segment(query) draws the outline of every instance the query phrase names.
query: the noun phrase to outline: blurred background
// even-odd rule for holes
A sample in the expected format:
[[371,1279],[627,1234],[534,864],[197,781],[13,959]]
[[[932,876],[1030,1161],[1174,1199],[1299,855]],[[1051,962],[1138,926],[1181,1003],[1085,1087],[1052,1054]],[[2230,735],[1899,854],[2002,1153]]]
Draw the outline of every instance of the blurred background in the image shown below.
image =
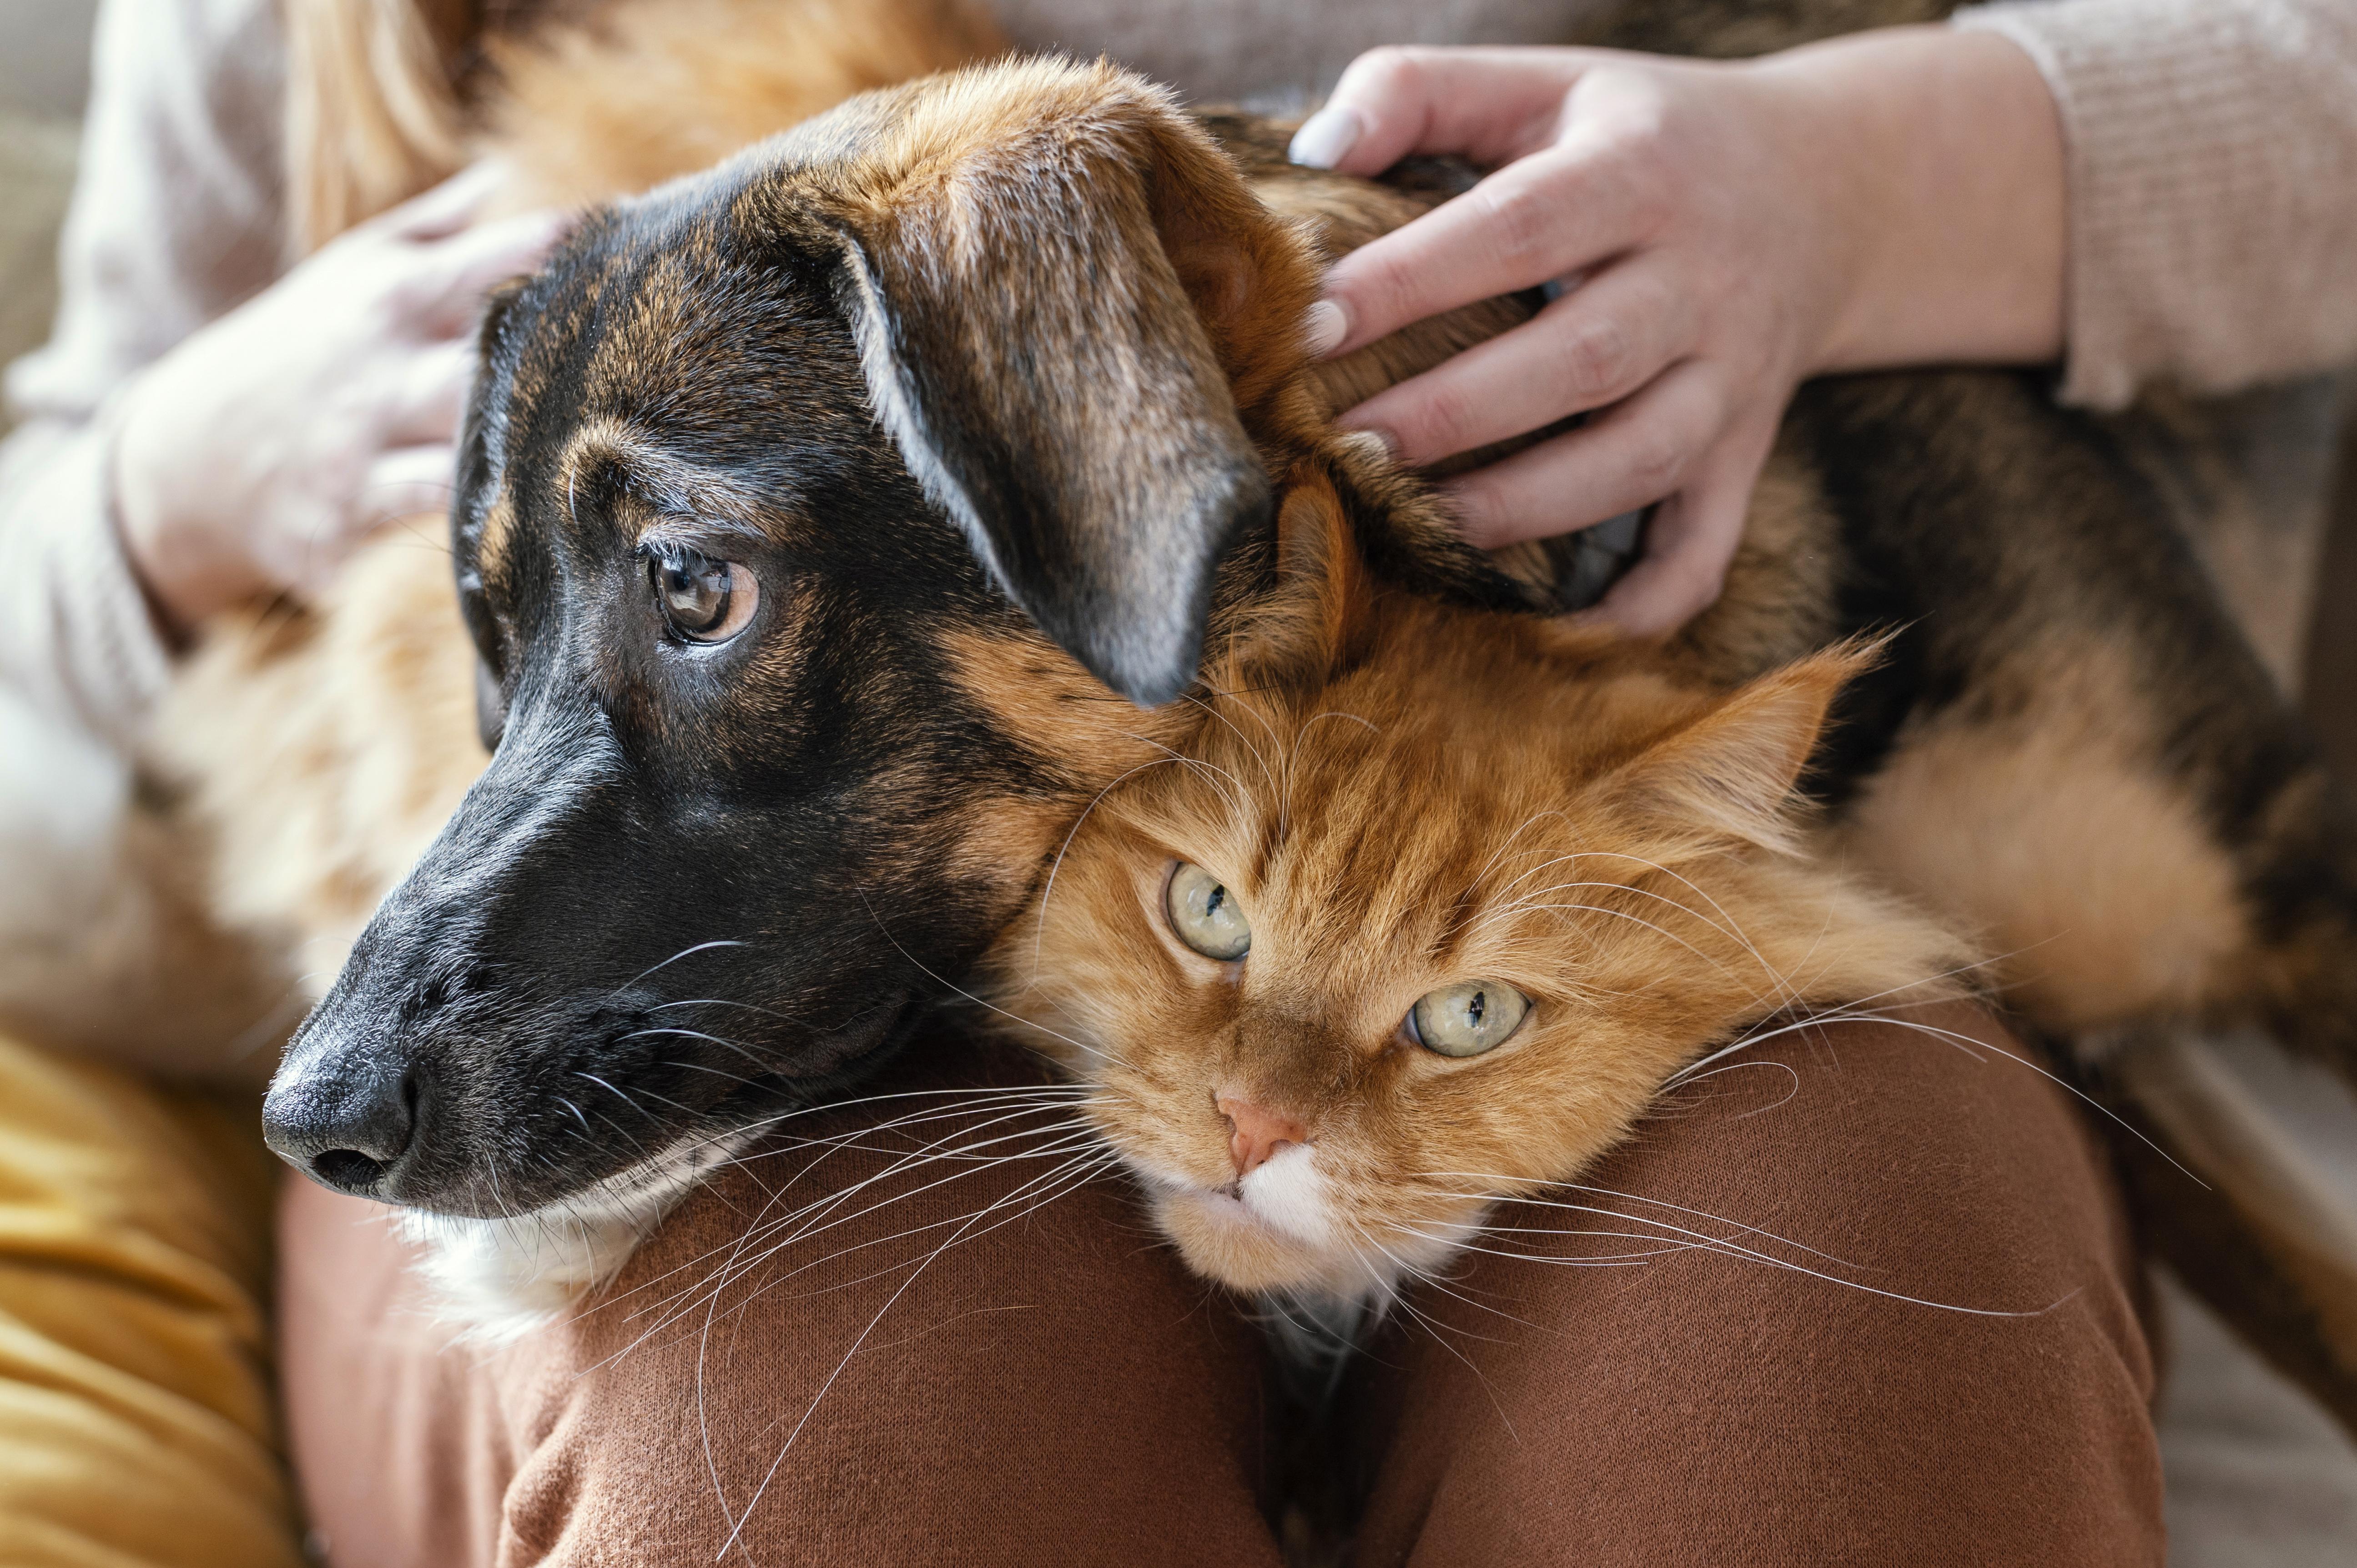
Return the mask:
[[80,119],[88,87],[89,39],[96,0],[0,0],[0,363],[11,360],[45,338],[54,303],[54,256],[57,229],[70,188]]
[[[2357,1452],[2315,1408],[2258,1363],[2180,1293],[2170,1291],[2170,1382],[2162,1418],[2174,1563],[2200,1568],[2341,1568],[2357,1560]],[[89,39],[96,0],[0,0],[0,365],[44,339],[55,302],[55,248],[70,187],[89,71]],[[2357,464],[2344,437],[2338,495],[2304,660],[2309,710],[2344,776],[2357,777],[2357,619],[2344,611],[2357,597]],[[2255,1051],[2237,1054],[2243,1074],[2357,1201],[2357,1107],[2325,1076]],[[21,718],[0,711],[0,776],[38,767]],[[0,806],[15,794],[0,787]]]

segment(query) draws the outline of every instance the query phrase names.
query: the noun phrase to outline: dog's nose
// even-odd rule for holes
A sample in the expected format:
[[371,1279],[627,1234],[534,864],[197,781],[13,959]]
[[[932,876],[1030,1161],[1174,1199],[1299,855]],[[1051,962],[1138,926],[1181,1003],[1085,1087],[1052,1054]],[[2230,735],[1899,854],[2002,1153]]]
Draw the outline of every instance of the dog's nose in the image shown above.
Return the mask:
[[1230,1150],[1237,1178],[1242,1179],[1264,1164],[1284,1145],[1308,1142],[1306,1130],[1298,1121],[1266,1110],[1242,1097],[1221,1097],[1215,1101],[1218,1112],[1229,1121],[1232,1129]]
[[329,1187],[361,1196],[373,1196],[413,1142],[417,1114],[415,1075],[394,1063],[345,1063],[345,1070],[332,1074],[296,1072],[283,1075],[272,1087],[263,1110],[265,1142],[277,1155]]

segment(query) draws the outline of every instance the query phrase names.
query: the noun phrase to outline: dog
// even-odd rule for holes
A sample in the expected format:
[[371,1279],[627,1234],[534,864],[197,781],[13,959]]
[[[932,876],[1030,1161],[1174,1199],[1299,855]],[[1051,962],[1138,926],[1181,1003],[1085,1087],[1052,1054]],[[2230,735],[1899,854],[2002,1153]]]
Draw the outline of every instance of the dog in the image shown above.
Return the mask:
[[[703,1165],[780,1108],[834,1095],[889,1052],[1022,902],[1093,791],[1157,755],[1207,640],[1247,636],[1280,571],[1288,516],[1340,511],[1376,572],[1405,590],[1536,614],[1561,610],[1580,571],[1564,549],[1491,560],[1458,542],[1426,484],[1329,425],[1329,412],[1529,315],[1534,300],[1491,301],[1332,367],[1310,367],[1296,335],[1323,261],[1463,188],[1464,176],[1420,166],[1381,185],[1290,168],[1281,124],[1197,114],[1111,66],[1010,61],[868,93],[707,172],[608,208],[490,310],[452,519],[457,595],[380,628],[437,669],[425,770],[457,771],[455,718],[469,685],[490,761],[361,929],[331,988],[290,1043],[264,1112],[272,1146],[328,1185],[455,1218],[462,1271],[496,1275],[496,1226],[540,1212],[601,1217],[564,1289],[592,1281]],[[2350,810],[2221,604],[2141,452],[2201,467],[2200,419],[2107,423],[2056,408],[2033,377],[1991,372],[1854,378],[1806,387],[1794,403],[1720,603],[1660,650],[1682,679],[1730,683],[1862,631],[1890,634],[1885,664],[1852,693],[1814,771],[1836,848],[1976,925],[1997,951],[2036,955],[1999,972],[2008,998],[2152,1144],[2213,1178],[2206,1195],[2150,1163],[2128,1166],[2179,1270],[2343,1418],[2357,1419],[2357,1276],[2328,1205],[2291,1200],[2263,1141],[2189,1085],[2184,1027],[2254,1021],[2346,1072],[2357,1030]],[[203,712],[271,715],[262,669],[304,657],[249,631],[190,676]],[[395,602],[369,572],[415,584],[414,562],[367,564],[307,649]],[[225,843],[271,812],[199,761],[194,795]],[[347,880],[339,918],[366,904],[407,843]],[[370,838],[389,844],[436,818],[426,789]],[[1689,45],[1730,37],[1716,9],[1693,7]],[[311,780],[356,777],[325,756]]]

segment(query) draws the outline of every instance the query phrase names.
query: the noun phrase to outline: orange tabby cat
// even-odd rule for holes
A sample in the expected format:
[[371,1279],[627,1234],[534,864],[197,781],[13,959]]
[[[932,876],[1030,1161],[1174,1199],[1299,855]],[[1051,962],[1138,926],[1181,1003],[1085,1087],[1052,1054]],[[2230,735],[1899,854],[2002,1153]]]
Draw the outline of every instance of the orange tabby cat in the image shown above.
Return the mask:
[[1098,1088],[1089,1114],[1150,1192],[1160,1225],[1196,1270],[1237,1288],[1318,1304],[1381,1300],[1406,1272],[1432,1268],[1464,1242],[1493,1200],[1572,1177],[1616,1143],[1679,1072],[1761,1025],[1862,1002],[1953,995],[1961,945],[1925,918],[1807,854],[1805,808],[1795,789],[1835,690],[1872,657],[1852,648],[1813,656],[1727,694],[1675,684],[1650,658],[1524,618],[1454,609],[1372,589],[1345,560],[1295,622],[1324,626],[1289,678],[1265,658],[1232,657],[1191,744],[1108,790],[1074,832],[1041,896],[993,953],[994,1000],[1071,1073]]

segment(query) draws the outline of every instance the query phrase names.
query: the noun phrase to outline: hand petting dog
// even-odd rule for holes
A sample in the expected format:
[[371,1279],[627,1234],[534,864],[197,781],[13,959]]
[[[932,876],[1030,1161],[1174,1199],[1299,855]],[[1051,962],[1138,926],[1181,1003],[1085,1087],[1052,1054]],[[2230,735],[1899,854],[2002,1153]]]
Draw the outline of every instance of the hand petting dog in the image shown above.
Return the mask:
[[332,241],[253,299],[188,338],[135,381],[127,400],[114,453],[117,515],[130,556],[163,618],[185,631],[212,612],[255,595],[320,588],[358,542],[385,522],[447,506],[455,458],[453,443],[476,361],[472,335],[487,289],[536,267],[571,222],[567,214],[542,210],[484,221],[482,209],[500,183],[497,167],[480,165]]
[[1349,411],[1340,422],[1376,434],[1405,461],[1425,464],[1593,411],[1583,427],[1446,483],[1466,536],[1487,548],[1576,531],[1655,502],[1644,557],[1592,612],[1639,636],[1671,631],[1717,598],[1781,416],[1799,381],[1820,372],[1948,361],[2036,362],[2061,350],[2065,222],[2061,127],[2044,81],[2023,51],[1995,35],[1904,27],[1728,65],[1591,49],[1388,48],[1361,57],[1291,145],[1295,163],[1371,176],[1414,154],[1455,154],[1494,172],[1471,192],[1341,260],[1304,326],[1314,353],[1331,357],[1471,300],[1553,283],[1562,291],[1535,318]]

